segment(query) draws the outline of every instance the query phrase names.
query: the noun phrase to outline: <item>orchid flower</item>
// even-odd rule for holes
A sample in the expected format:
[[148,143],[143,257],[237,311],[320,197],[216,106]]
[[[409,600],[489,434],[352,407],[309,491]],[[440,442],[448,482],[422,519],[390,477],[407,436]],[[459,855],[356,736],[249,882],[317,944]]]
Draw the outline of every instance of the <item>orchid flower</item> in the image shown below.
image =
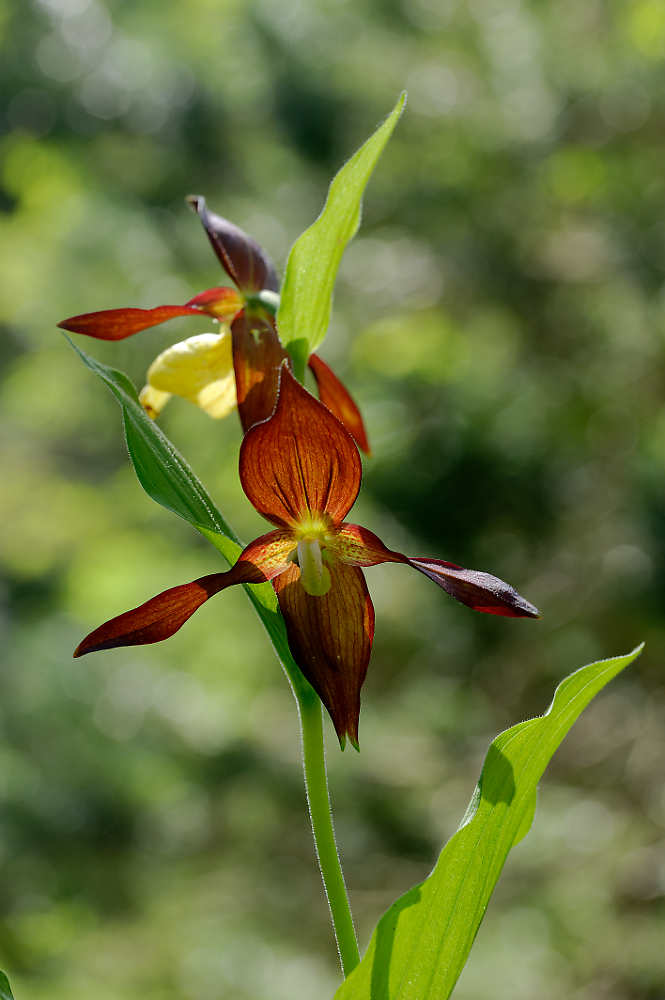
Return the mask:
[[[150,309],[128,308],[105,310],[71,317],[58,324],[63,329],[105,340],[120,340],[177,317],[207,315],[219,326],[216,332],[200,334],[179,342],[162,351],[148,369],[146,384],[139,394],[140,402],[151,417],[156,419],[173,394],[189,400],[214,418],[225,417],[237,404],[243,430],[270,416],[275,406],[280,366],[289,357],[279,340],[274,318],[279,299],[279,283],[274,267],[261,247],[237,226],[208,210],[203,196],[189,196],[188,201],[198,215],[220,263],[237,288],[215,287],[200,293],[183,305],[162,305]],[[357,406],[344,386],[322,359],[313,354],[309,360],[321,400],[345,425],[362,449],[369,454],[369,447],[363,421]]]
[[272,581],[286,626],[289,645],[295,661],[327,707],[342,747],[347,737],[357,749],[360,693],[367,669],[374,634],[374,612],[362,568],[387,562],[403,563],[424,574],[457,600],[478,611],[510,617],[538,617],[538,610],[507,584],[493,576],[434,558],[408,556],[388,549],[373,532],[344,520],[355,501],[361,484],[361,459],[353,438],[332,413],[300,385],[283,362],[274,413],[247,431],[240,450],[240,479],[245,493],[257,511],[276,527],[247,545],[230,571],[212,574],[166,591],[95,629],[78,645],[75,656],[102,649],[157,642],[173,635],[206,600],[231,585]]

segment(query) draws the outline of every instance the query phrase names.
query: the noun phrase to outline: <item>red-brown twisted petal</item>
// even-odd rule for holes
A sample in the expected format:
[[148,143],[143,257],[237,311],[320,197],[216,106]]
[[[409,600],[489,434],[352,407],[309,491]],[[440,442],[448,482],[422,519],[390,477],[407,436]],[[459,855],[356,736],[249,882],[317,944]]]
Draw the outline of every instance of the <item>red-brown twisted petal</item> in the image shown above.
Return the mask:
[[233,356],[238,410],[244,433],[257,422],[266,420],[274,411],[278,392],[281,364],[289,358],[278,338],[272,317],[248,315],[243,311],[238,314],[231,324]]
[[312,685],[330,714],[342,748],[347,735],[357,749],[361,689],[367,670],[374,633],[374,612],[362,570],[336,561],[327,565],[332,579],[330,590],[322,598],[308,595],[300,583],[298,567],[293,566],[277,577],[273,583],[286,624],[290,649],[302,672]]
[[151,309],[125,308],[106,310],[75,316],[64,320],[57,324],[60,328],[73,332],[87,335],[101,340],[116,341],[135,335],[143,330],[160,324],[178,316],[201,315],[201,309],[188,305],[181,306],[169,305],[159,306]]
[[410,558],[400,553],[388,549],[379,538],[367,529],[357,525],[344,523],[339,531],[327,545],[341,560],[356,566],[369,566],[387,562],[407,563],[430,578],[455,599],[477,611],[501,616],[537,618],[539,614],[538,610],[507,583],[488,573],[463,568],[446,561],[424,557]]
[[215,253],[224,269],[242,292],[257,292],[263,289],[279,290],[279,283],[273,265],[258,243],[236,226],[224,218],[209,211],[203,196],[191,195],[186,199],[200,219]]
[[274,530],[249,544],[229,571],[205,576],[187,584],[170,588],[143,604],[108,621],[89,634],[77,647],[74,656],[78,657],[90,652],[117,647],[155,643],[168,638],[177,632],[202,604],[222,590],[235,584],[264,582],[272,579],[290,565],[287,557],[294,547],[290,533]]
[[317,384],[320,401],[339,419],[354,438],[359,447],[369,456],[371,454],[368,440],[361,413],[352,397],[344,385],[329,367],[317,354],[313,353],[309,356],[308,365],[313,374]]
[[431,579],[441,587],[451,596],[474,610],[485,613],[509,617],[539,618],[540,614],[537,608],[520,595],[513,587],[496,577],[484,572],[466,569],[445,561],[423,557],[418,557],[405,560],[413,567]]
[[360,455],[353,439],[332,413],[301,386],[285,365],[281,369],[280,385],[275,411],[269,419],[252,427],[245,435],[240,451],[240,478],[245,493],[257,510],[270,521],[280,526],[292,526],[309,517],[324,518],[333,525],[339,524],[355,501],[360,485],[362,473]]

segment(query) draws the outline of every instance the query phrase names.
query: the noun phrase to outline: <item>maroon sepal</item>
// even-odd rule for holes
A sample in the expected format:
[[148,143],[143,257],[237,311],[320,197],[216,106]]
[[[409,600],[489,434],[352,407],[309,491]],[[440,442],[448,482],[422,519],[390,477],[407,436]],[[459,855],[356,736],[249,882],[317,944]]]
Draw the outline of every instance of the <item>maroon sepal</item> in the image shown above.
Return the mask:
[[236,226],[224,218],[209,211],[206,206],[205,198],[198,195],[190,195],[186,200],[198,215],[219,260],[228,275],[242,292],[256,292],[266,289],[278,292],[279,282],[274,267],[258,243]]
[[106,310],[83,314],[66,319],[57,324],[60,328],[73,332],[87,335],[101,340],[117,341],[133,335],[143,330],[160,324],[175,317],[194,315],[201,316],[201,309],[188,304],[181,306],[165,305],[150,309],[132,308],[125,308]]
[[511,586],[493,575],[484,572],[466,569],[449,562],[425,557],[407,558],[408,563],[440,586],[452,597],[476,611],[502,616],[513,617],[540,618],[540,614],[537,608],[525,599]]
[[362,570],[339,561],[328,565],[332,585],[326,595],[318,597],[308,595],[298,580],[300,571],[297,566],[290,567],[273,581],[287,629],[289,644],[294,659],[321,699],[332,718],[342,749],[347,736],[357,750],[361,689],[367,670],[374,633],[374,611]]
[[244,433],[255,424],[270,417],[276,404],[281,364],[289,358],[278,338],[272,317],[248,315],[243,311],[236,316],[231,325],[233,357],[238,410]]
[[361,484],[362,466],[359,452],[351,435],[326,407],[300,385],[291,373],[286,362],[282,365],[277,403],[272,417],[254,425],[245,435],[240,449],[239,466],[241,484],[247,497],[260,514],[279,527],[294,527],[311,518],[323,520],[331,526],[339,526],[356,499]]
[[358,407],[345,386],[330,368],[317,354],[313,353],[309,356],[308,365],[316,380],[320,401],[339,419],[354,438],[359,447],[369,456],[371,452],[362,416]]
[[158,595],[137,608],[124,613],[105,623],[89,634],[79,645],[73,654],[75,658],[90,652],[124,646],[147,644],[161,641],[170,637],[182,626],[201,605],[226,585],[226,573],[218,573],[201,578],[191,583],[171,588]]
[[266,549],[266,541],[273,539],[280,534],[274,532],[248,545],[230,571],[205,576],[190,583],[168,589],[136,608],[120,615],[103,624],[88,635],[75,650],[74,658],[95,651],[119,647],[154,643],[167,639],[177,632],[202,604],[226,587],[242,583],[259,583],[271,578],[270,570],[266,573],[251,561],[255,554]]

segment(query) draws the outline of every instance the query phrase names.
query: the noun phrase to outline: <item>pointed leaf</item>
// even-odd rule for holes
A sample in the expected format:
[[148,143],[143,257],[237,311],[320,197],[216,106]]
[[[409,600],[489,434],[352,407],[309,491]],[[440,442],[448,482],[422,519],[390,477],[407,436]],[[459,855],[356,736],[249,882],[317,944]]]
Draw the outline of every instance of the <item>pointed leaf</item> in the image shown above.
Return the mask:
[[335,994],[335,1000],[447,1000],[462,969],[510,848],[524,835],[534,806],[536,788],[547,764],[578,716],[595,695],[641,653],[641,646],[628,655],[593,663],[568,676],[557,688],[551,705],[544,715],[519,724],[499,735],[489,748],[478,785],[459,830],[446,845],[431,876],[400,898],[381,918],[363,960]]
[[228,534],[223,521],[206,493],[183,459],[163,433],[145,413],[139,402],[135,387],[124,373],[109,367],[87,355],[70,341],[72,345],[88,368],[102,379],[121,405],[129,452],[140,482],[148,494],[160,504],[197,526]]
[[141,485],[155,501],[196,526],[234,538],[233,534],[200,482],[166,436],[145,412],[139,402],[135,388],[127,376],[87,355],[67,338],[70,344],[87,367],[105,383],[121,406],[124,421],[127,444],[130,456]]
[[404,107],[406,95],[402,94],[393,111],[374,133],[333,178],[323,210],[314,223],[297,239],[290,252],[283,284],[278,319],[278,328],[282,342],[287,346],[299,370],[303,370],[309,355],[323,340],[328,328],[335,280],[344,249],[359,227],[363,193],[379,157],[392,133]]
[[14,1000],[8,979],[4,973],[0,971],[0,1000]]

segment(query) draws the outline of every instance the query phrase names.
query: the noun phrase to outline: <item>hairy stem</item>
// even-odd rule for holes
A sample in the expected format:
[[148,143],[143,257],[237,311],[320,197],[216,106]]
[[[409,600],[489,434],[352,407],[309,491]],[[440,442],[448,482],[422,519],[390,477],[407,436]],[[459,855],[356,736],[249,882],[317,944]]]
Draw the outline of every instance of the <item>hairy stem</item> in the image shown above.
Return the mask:
[[315,692],[293,688],[298,704],[301,724],[304,774],[310,818],[318,860],[327,897],[343,973],[346,978],[359,962],[359,951],[345,883],[335,839],[327,779],[324,751],[321,702]]

